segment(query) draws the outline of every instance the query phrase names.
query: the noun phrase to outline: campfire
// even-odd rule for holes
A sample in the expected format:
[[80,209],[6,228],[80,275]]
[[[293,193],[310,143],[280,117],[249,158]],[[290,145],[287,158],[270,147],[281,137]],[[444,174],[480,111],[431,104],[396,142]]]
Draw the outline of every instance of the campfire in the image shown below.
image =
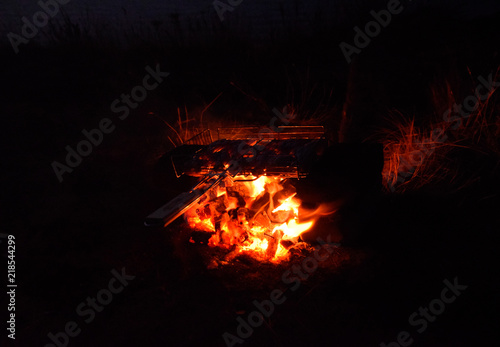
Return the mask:
[[250,178],[242,176],[237,176],[233,178],[229,176],[224,179],[222,183],[210,191],[183,215],[191,229],[213,233],[209,241],[209,245],[233,250],[233,255],[245,254],[261,260],[268,260],[274,262],[278,262],[288,258],[289,254],[289,249],[298,245],[302,233],[310,229],[314,223],[314,219],[303,220],[301,214],[301,201],[297,198],[295,189],[289,180],[276,177],[262,176],[258,178]]
[[147,217],[145,224],[166,226],[182,215],[192,231],[210,232],[209,246],[228,250],[226,261],[243,254],[259,260],[277,263],[289,258],[292,251],[308,246],[301,240],[301,235],[312,228],[316,220],[323,214],[331,212],[324,204],[315,209],[306,209],[301,206],[294,183],[298,179],[306,178],[311,167],[327,146],[322,127],[281,127],[278,132],[264,133],[257,128],[241,128],[219,131],[219,140],[212,141],[210,133],[201,133],[191,141],[173,150],[168,156],[178,177],[183,174],[202,178],[200,182],[188,192],[182,194]]

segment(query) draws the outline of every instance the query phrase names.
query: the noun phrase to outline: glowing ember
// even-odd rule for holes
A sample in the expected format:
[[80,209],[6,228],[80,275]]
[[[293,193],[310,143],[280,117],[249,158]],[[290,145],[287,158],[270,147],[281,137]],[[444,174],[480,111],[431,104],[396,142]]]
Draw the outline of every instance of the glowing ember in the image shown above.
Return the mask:
[[313,219],[303,222],[299,222],[301,201],[295,197],[296,193],[294,188],[289,181],[276,177],[262,176],[253,180],[238,176],[233,179],[227,176],[224,182],[184,214],[186,221],[192,229],[214,233],[209,240],[209,245],[230,249],[234,252],[249,255],[257,259],[277,262],[287,259],[289,255],[288,249],[299,241],[300,235],[311,228],[314,224],[314,216],[308,215]]

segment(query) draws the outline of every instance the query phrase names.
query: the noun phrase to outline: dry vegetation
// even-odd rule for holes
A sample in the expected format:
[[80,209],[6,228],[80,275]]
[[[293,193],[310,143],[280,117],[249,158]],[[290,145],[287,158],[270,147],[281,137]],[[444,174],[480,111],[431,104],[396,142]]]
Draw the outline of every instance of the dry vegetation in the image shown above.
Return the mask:
[[[385,160],[383,172],[383,182],[387,191],[394,191],[400,193],[417,191],[426,186],[447,185],[453,189],[458,189],[468,186],[478,179],[477,172],[462,172],[459,160],[467,160],[467,153],[473,156],[486,157],[494,161],[500,160],[500,143],[498,139],[500,132],[500,117],[498,99],[495,90],[491,91],[485,100],[480,100],[476,110],[472,111],[467,117],[458,116],[463,120],[450,122],[443,120],[443,113],[453,111],[453,105],[463,103],[453,91],[448,81],[442,81],[441,85],[445,86],[445,93],[437,92],[441,89],[439,85],[432,87],[433,102],[436,111],[432,116],[418,115],[408,116],[396,111],[391,112],[387,118],[387,128],[380,130],[374,137],[383,143]],[[417,125],[415,119],[423,120]]]

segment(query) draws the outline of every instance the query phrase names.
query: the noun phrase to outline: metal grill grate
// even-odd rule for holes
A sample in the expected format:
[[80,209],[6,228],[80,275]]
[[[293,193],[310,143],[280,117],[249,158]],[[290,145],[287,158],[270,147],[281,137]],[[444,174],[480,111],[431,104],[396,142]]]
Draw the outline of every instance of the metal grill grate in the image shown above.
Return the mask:
[[206,129],[196,135],[192,137],[183,144],[190,145],[208,145],[213,142],[212,136],[211,135],[211,131],[208,129]]

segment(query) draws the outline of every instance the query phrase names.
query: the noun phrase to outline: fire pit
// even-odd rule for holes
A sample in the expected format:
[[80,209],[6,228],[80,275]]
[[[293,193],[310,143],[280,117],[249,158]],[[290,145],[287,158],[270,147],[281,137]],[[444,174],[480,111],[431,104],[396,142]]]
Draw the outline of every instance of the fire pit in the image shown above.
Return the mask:
[[318,217],[329,212],[325,206],[320,206],[313,210],[302,209],[293,181],[307,177],[310,169],[328,145],[323,128],[316,126],[306,127],[280,127],[277,132],[264,132],[255,127],[218,129],[218,140],[212,142],[211,133],[203,132],[183,145],[168,153],[177,176],[184,174],[201,178],[200,182],[188,192],[182,194],[147,217],[145,222],[146,226],[159,225],[166,226],[182,215],[191,230],[212,233],[208,245],[227,249],[230,253],[226,259],[242,254],[246,254],[257,259],[279,262],[289,257],[291,249],[304,247],[299,235],[311,228]]
[[241,176],[232,177],[228,176],[216,189],[212,189],[188,210],[184,214],[187,223],[194,230],[200,230],[213,233],[208,245],[232,249],[232,255],[247,254],[261,260],[279,261],[287,258],[289,254],[288,250],[298,244],[301,233],[310,229],[315,221],[311,218],[304,218],[300,212],[300,200],[296,198],[295,189],[289,180],[276,177],[262,176],[256,179],[249,180]]

